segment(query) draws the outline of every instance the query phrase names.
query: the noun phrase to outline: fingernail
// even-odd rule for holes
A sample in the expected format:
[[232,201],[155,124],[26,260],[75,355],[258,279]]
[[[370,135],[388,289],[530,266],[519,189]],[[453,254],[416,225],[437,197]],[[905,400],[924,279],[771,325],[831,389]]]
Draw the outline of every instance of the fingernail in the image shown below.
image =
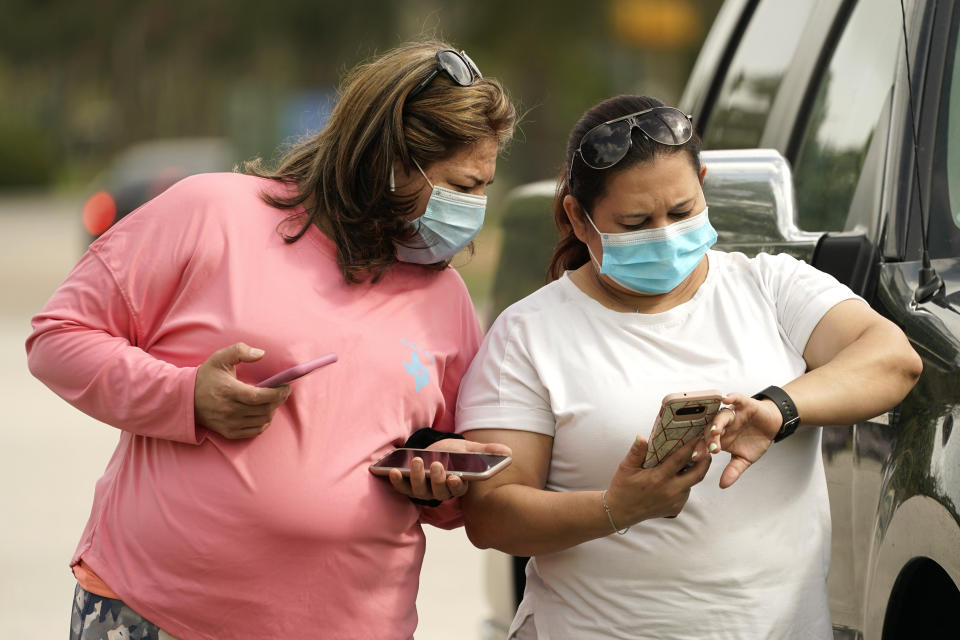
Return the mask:
[[696,459],[698,456],[698,451],[695,450],[692,454],[691,457],[691,459]]
[[711,443],[709,446],[709,448],[710,452],[714,452],[718,449],[718,445],[715,443]]
[[255,357],[260,357],[264,355],[265,351],[261,349],[257,348],[251,348],[250,350],[250,354]]
[[710,432],[712,433],[716,431],[718,426],[714,425],[712,427],[711,425]]

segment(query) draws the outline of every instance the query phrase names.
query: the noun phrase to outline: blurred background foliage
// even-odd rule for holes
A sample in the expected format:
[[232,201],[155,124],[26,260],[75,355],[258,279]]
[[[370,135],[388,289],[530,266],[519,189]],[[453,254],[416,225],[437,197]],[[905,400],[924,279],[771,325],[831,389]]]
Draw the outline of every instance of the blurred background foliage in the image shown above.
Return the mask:
[[442,38],[467,51],[486,75],[499,78],[524,113],[516,141],[498,168],[498,192],[512,185],[556,175],[569,128],[584,110],[602,98],[621,93],[648,93],[675,102],[721,0],[498,0],[447,2],[440,0],[276,0],[167,0],[4,0],[0,28],[0,189],[45,188],[82,190],[118,154],[138,142],[169,137],[221,137],[229,141],[239,160],[257,156],[274,157],[282,143],[321,126],[346,68],[409,39]]

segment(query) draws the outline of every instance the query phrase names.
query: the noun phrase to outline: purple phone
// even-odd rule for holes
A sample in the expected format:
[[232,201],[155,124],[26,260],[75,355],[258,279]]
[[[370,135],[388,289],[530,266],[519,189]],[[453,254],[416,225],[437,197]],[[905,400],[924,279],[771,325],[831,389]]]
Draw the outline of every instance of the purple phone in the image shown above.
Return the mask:
[[259,382],[254,386],[261,387],[274,387],[281,386],[290,382],[319,368],[337,361],[338,357],[335,353],[329,353],[320,357],[301,364],[297,365]]

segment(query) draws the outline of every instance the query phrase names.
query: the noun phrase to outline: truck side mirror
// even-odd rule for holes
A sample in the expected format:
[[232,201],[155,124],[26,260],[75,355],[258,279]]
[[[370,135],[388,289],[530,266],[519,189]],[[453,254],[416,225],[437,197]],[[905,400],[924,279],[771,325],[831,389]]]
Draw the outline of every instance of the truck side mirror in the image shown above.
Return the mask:
[[717,248],[728,251],[741,251],[751,256],[761,252],[776,253],[785,252],[810,262],[815,245],[822,234],[802,231],[796,225],[796,207],[791,170],[789,164],[778,151],[771,149],[750,149],[746,150],[714,150],[701,152],[701,162],[707,169],[703,187],[711,221],[719,236]]

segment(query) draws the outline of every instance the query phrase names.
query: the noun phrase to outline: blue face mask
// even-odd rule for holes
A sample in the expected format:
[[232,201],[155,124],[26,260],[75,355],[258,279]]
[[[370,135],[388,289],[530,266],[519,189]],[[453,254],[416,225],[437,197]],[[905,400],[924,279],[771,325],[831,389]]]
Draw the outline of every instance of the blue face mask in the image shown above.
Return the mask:
[[[710,224],[706,208],[699,214],[665,227],[621,233],[601,233],[587,213],[587,218],[601,238],[603,253],[600,273],[607,275],[619,285],[634,292],[648,294],[662,294],[673,290],[693,272],[708,250],[717,240],[717,233]],[[597,262],[588,246],[592,260]]]
[[415,160],[414,162],[432,189],[424,215],[407,223],[417,230],[410,240],[396,246],[399,261],[417,264],[431,264],[449,260],[468,245],[481,229],[485,215],[486,196],[467,194],[433,185]]

